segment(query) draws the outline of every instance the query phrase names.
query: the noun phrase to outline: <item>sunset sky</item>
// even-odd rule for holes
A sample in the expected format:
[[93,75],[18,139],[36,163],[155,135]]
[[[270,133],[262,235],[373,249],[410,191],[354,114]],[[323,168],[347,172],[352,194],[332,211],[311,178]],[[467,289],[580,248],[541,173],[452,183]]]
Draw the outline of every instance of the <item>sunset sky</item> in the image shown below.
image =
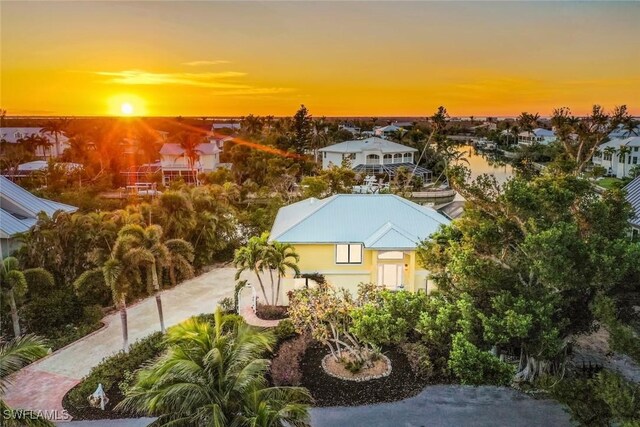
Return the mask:
[[422,116],[431,114],[441,104],[453,115],[516,115],[523,110],[548,115],[554,107],[570,106],[577,115],[586,112],[594,102],[610,108],[618,104],[628,104],[634,114],[640,114],[640,3],[500,2],[235,2],[1,2],[1,71],[0,106],[11,115],[118,115],[123,104],[129,104],[138,115],[292,115],[302,102],[316,115]]

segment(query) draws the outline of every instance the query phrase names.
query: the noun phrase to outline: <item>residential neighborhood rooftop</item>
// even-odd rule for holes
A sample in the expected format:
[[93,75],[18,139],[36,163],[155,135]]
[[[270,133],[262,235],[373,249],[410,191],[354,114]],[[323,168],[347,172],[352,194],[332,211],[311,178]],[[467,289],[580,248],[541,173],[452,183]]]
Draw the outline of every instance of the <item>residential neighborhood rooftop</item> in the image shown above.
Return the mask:
[[379,137],[372,137],[360,140],[354,140],[346,141],[319,149],[318,151],[323,152],[355,153],[371,150],[378,150],[384,153],[411,152],[417,152],[418,150],[414,148],[405,146]]
[[322,199],[310,198],[282,208],[278,211],[271,233],[271,239],[291,243],[331,243],[344,242],[363,243],[366,248],[387,249],[414,249],[418,243],[433,234],[440,226],[450,223],[449,219],[432,209],[412,202],[395,195],[362,195],[341,194]]
[[628,184],[625,188],[627,192],[627,200],[631,205],[635,213],[634,217],[630,221],[632,225],[636,227],[640,227],[640,177],[636,177],[635,179]]

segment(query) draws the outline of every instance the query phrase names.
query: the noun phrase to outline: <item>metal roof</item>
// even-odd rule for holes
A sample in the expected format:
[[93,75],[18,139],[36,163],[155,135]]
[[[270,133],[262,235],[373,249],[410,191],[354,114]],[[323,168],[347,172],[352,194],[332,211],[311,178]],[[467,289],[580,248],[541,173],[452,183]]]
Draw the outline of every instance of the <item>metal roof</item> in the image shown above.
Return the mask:
[[640,147],[640,137],[636,136],[636,137],[623,138],[619,138],[613,139],[605,143],[599,145],[598,149],[602,151],[604,149],[610,147],[617,149],[622,146],[636,147]]
[[627,195],[626,197],[628,202],[629,202],[634,210],[635,214],[634,218],[631,219],[631,224],[637,227],[640,227],[640,177],[636,177],[635,179],[628,184],[625,188]]
[[408,163],[379,164],[360,164],[352,168],[354,171],[359,173],[376,174],[386,174],[390,177],[394,176],[399,168],[404,167],[411,173],[418,176],[422,176],[424,178],[430,178],[432,173],[429,169],[407,162]]
[[417,152],[418,150],[414,148],[405,146],[391,141],[376,137],[372,137],[367,139],[346,141],[319,149],[318,151],[323,152],[352,153],[356,153],[366,151],[380,151],[383,153],[394,153]]
[[56,211],[74,212],[78,209],[72,206],[37,197],[3,176],[0,176],[0,231],[6,235],[10,236],[14,234],[28,230],[35,222],[37,216],[41,211],[51,217]]
[[[55,141],[55,137],[51,134],[42,132],[43,127],[2,127],[0,130],[0,139],[2,139],[9,143],[17,143],[18,140],[27,136],[34,135],[40,136],[45,138],[53,143]],[[69,139],[63,134],[58,137],[59,142],[65,144]],[[16,133],[20,134],[22,136],[17,136]]]
[[367,248],[386,249],[415,249],[419,242],[427,238],[442,226],[450,223],[447,218],[430,208],[419,205],[395,195],[371,195],[339,194],[320,200],[312,198],[281,208],[276,217],[271,232],[271,239],[283,242],[296,243],[363,243]]

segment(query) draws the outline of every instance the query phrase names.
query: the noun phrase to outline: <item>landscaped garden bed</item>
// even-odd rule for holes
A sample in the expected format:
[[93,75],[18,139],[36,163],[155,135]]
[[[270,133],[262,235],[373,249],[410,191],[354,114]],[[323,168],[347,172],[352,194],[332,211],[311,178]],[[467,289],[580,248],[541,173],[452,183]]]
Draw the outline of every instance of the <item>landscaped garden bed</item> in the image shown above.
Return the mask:
[[288,317],[288,306],[278,305],[274,305],[258,304],[256,310],[256,316],[261,319],[266,320],[280,320]]
[[322,368],[322,361],[327,355],[327,348],[320,344],[313,344],[307,350],[300,364],[302,373],[302,386],[308,389],[314,399],[314,406],[354,406],[399,400],[416,395],[429,383],[428,378],[414,374],[408,361],[404,354],[395,347],[390,348],[382,353],[391,361],[392,368],[389,375],[381,378],[364,381],[357,381],[343,380],[330,375]]

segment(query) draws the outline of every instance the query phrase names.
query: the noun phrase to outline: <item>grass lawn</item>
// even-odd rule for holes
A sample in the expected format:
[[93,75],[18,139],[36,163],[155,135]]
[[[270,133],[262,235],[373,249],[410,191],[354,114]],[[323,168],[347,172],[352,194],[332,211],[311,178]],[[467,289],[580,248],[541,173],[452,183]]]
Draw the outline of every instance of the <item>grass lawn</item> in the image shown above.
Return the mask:
[[618,187],[622,182],[622,180],[614,177],[607,177],[597,181],[597,185],[606,189],[610,189]]

